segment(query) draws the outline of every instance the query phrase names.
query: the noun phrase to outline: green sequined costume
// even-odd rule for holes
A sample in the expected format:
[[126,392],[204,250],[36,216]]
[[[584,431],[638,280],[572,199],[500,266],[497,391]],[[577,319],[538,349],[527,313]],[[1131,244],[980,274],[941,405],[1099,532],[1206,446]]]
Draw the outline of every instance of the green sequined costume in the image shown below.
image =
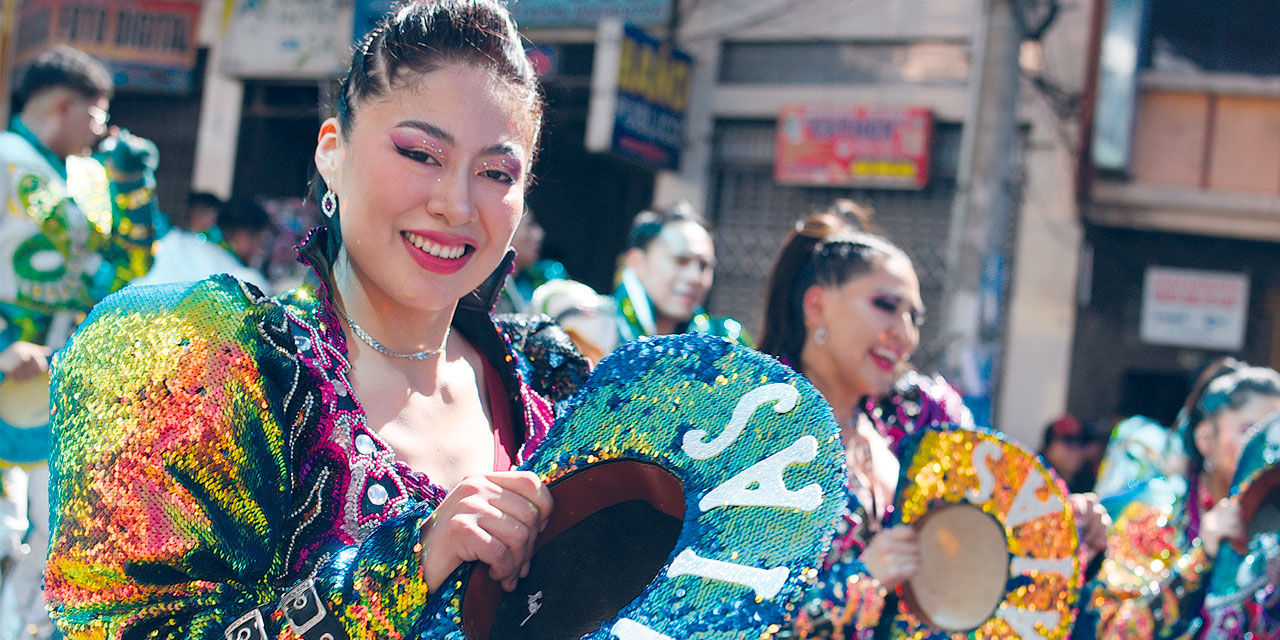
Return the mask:
[[0,213],[0,349],[18,340],[59,346],[96,302],[149,270],[157,209],[145,180],[124,184],[112,182],[104,165],[95,158],[71,156],[64,160],[54,155],[15,115],[7,132],[0,133],[0,197],[6,205]]

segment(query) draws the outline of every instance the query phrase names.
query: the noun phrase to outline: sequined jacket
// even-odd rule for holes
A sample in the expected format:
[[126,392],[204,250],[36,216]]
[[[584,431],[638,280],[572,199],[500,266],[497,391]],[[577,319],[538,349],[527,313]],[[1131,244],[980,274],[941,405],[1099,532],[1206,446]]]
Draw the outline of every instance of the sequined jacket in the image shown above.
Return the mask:
[[[420,567],[420,529],[446,491],[404,464],[368,425],[351,383],[344,336],[318,281],[269,299],[251,286],[224,275],[193,284],[127,288],[99,304],[54,364],[54,452],[51,462],[51,538],[45,597],[60,628],[70,638],[321,639],[415,637],[431,598]],[[460,305],[453,324],[502,375],[516,432],[522,431],[524,452],[531,451],[553,420],[555,403],[566,398],[586,374],[585,365],[559,328],[539,321],[489,315],[489,306]]]
[[[1182,479],[1158,476],[1102,501],[1114,520],[1108,535],[1106,556],[1097,578],[1086,585],[1082,600],[1083,605],[1073,638],[1137,640],[1202,638],[1216,640],[1268,640],[1278,637],[1276,622],[1280,613],[1274,585],[1262,585],[1232,602],[1212,603],[1206,596],[1215,561],[1208,557],[1198,535],[1200,514],[1208,500],[1188,496],[1200,494]],[[1219,558],[1231,554],[1225,541],[1219,552]]]
[[0,349],[19,340],[59,346],[93,304],[149,269],[156,211],[151,190],[139,184],[112,183],[104,166],[95,158],[72,156],[63,161],[46,148],[16,115],[8,130],[0,134],[0,274]]

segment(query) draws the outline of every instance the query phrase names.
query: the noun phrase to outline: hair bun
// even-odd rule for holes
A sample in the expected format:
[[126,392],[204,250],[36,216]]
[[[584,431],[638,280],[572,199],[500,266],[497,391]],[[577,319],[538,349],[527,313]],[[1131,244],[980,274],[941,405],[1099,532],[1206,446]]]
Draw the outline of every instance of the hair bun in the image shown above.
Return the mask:
[[796,222],[796,232],[805,237],[818,240],[822,240],[841,232],[852,230],[850,225],[841,217],[831,213],[824,212],[809,215]]

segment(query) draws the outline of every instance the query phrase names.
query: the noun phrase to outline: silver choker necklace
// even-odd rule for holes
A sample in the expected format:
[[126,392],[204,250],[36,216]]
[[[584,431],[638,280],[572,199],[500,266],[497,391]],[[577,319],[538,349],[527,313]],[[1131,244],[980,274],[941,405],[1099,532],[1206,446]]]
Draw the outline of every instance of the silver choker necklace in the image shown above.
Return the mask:
[[401,353],[390,350],[384,346],[375,339],[349,316],[341,306],[335,304],[334,307],[355,333],[359,339],[380,353],[390,357],[421,361],[438,355],[445,350],[451,332],[452,326],[448,326],[440,347],[432,350],[409,353]]

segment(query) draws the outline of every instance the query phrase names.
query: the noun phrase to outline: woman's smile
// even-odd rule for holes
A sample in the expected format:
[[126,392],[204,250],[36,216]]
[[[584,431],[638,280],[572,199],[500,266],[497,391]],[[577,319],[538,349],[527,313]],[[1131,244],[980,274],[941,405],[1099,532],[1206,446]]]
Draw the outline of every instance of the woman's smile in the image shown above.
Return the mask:
[[436,232],[420,231],[401,231],[401,236],[411,257],[419,266],[430,271],[443,274],[455,273],[464,267],[475,253],[475,241],[461,236]]

